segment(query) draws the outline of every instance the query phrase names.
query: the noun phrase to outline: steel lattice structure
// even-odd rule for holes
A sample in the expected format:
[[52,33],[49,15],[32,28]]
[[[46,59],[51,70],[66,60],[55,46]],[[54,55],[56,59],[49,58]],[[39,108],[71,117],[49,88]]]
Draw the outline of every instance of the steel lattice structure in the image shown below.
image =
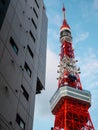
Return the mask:
[[71,31],[69,26],[65,18],[65,9],[63,6],[63,10],[64,16],[63,24],[60,29],[60,38],[61,46],[60,59],[60,63],[58,66],[59,68],[57,72],[59,73],[58,82],[58,88],[54,95],[53,96],[50,101],[51,109],[52,112],[55,116],[55,118],[53,130],[94,130],[94,127],[92,122],[90,116],[88,109],[90,108],[91,104],[91,96],[90,92],[82,89],[82,85],[80,81],[79,72],[80,74],[80,68],[77,68],[76,65],[77,60],[75,60],[74,51],[73,47],[72,46],[72,40]]

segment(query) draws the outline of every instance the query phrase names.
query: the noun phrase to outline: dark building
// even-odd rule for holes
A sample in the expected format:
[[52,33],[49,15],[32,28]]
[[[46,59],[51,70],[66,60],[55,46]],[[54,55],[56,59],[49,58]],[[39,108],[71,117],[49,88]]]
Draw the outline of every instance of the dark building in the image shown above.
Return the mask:
[[0,130],[32,130],[34,114],[35,95],[41,93],[41,90],[45,88],[45,74],[46,62],[47,30],[47,19],[45,7],[43,1],[44,0],[0,0]]

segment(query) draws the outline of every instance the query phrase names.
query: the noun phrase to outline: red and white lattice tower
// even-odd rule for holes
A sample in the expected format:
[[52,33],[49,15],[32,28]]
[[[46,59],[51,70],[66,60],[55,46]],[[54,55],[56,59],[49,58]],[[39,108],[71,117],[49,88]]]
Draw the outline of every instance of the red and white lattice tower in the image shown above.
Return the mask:
[[54,94],[50,101],[51,110],[52,112],[55,116],[54,127],[51,129],[56,130],[94,130],[94,127],[92,122],[90,116],[88,109],[90,108],[91,104],[91,96],[90,92],[82,89],[82,85],[80,81],[79,72],[80,74],[80,69],[76,67],[76,64],[77,60],[75,60],[74,51],[73,47],[72,46],[72,40],[71,31],[69,26],[66,21],[65,16],[65,8],[63,7],[64,18],[63,23],[63,24],[60,29],[60,39],[61,45],[60,60],[60,64],[58,65],[59,69],[57,72],[59,73],[58,84],[58,88],[56,92]]

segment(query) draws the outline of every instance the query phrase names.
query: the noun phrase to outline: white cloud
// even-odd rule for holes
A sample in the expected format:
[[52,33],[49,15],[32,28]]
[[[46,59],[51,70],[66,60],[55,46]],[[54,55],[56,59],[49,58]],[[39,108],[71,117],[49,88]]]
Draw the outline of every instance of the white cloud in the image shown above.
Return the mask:
[[47,50],[47,63],[46,70],[47,68],[46,73],[46,87],[44,92],[43,90],[41,95],[37,95],[36,98],[35,114],[36,115],[34,116],[39,115],[39,118],[42,118],[43,116],[43,119],[50,118],[52,118],[52,114],[51,113],[49,101],[50,99],[53,95],[53,94],[56,90],[58,86],[57,85],[57,79],[56,81],[57,75],[57,66],[59,61],[58,60],[59,57],[54,53],[49,50]]
[[[90,109],[90,113],[92,117],[92,121],[95,123],[95,127],[97,124],[95,120],[95,115],[97,114],[98,108],[98,95],[97,97],[98,93],[98,59],[95,54],[94,50],[91,48],[90,48],[87,50],[86,57],[82,57],[81,56],[80,61],[82,61],[80,67],[81,65],[80,69],[81,67],[81,78],[83,89],[89,90],[91,92],[91,96],[92,98],[91,103],[92,107]],[[97,117],[96,120],[98,119]]]
[[57,25],[59,27],[60,27],[62,22],[61,21],[61,16],[60,15],[56,15],[54,18],[53,23]]
[[89,32],[85,32],[77,35],[74,43],[76,44],[77,43],[83,41],[87,39],[89,35]]
[[[90,59],[86,61],[88,62],[83,64],[86,64],[82,66],[84,67],[82,68],[84,73],[84,77],[87,76],[91,75],[89,74],[93,75],[97,73],[98,73],[97,71],[98,67],[98,61],[95,59]],[[90,58],[90,57],[89,56],[89,58]]]
[[96,117],[96,116],[98,112],[98,57],[96,57],[95,52],[92,48],[88,48],[90,49],[87,49],[86,54],[84,57],[79,57],[79,62],[80,66],[79,64],[81,71],[81,75],[80,75],[83,89],[88,90],[91,92],[91,108],[89,109],[91,118],[93,123],[94,123],[95,129],[97,129],[98,127],[98,122],[97,124],[98,117]]
[[87,56],[86,57],[82,57],[82,59],[80,59],[82,62],[81,69],[82,67],[83,74],[82,75],[84,78],[89,76],[92,77],[94,76],[94,78],[97,73],[98,75],[98,70],[97,72],[98,66],[98,59],[97,59],[95,54],[92,48],[89,48],[87,53],[86,54]]
[[97,9],[98,9],[98,0],[94,0],[94,8]]
[[[48,35],[51,37],[52,41],[59,41],[59,31],[57,31],[51,28],[51,29],[48,30]],[[57,32],[58,32],[58,33],[57,34]],[[49,37],[49,39],[50,39],[50,38]]]

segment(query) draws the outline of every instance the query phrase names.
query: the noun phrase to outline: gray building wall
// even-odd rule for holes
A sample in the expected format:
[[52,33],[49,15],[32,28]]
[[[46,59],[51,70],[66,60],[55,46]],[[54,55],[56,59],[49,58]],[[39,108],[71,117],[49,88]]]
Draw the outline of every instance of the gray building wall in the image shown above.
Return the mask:
[[47,20],[46,11],[44,5],[43,0],[1,0],[0,3],[0,14],[2,14],[2,21],[0,18],[0,130],[32,130],[34,114],[35,94],[37,94],[41,92],[41,90],[45,88],[45,74],[46,62],[47,30]]

